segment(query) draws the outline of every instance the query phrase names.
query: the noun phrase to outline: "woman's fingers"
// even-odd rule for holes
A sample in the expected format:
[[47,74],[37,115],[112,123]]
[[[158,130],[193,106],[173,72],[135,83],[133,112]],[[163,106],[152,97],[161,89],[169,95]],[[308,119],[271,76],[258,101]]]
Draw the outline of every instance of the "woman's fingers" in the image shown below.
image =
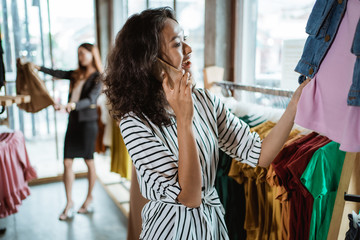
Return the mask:
[[163,71],[162,73],[163,79],[162,85],[165,93],[167,97],[169,95],[174,91],[170,88],[169,83],[169,79],[167,74]]
[[190,75],[190,74],[191,73],[187,72],[182,76],[180,83],[180,91],[181,93],[185,93],[185,91]]

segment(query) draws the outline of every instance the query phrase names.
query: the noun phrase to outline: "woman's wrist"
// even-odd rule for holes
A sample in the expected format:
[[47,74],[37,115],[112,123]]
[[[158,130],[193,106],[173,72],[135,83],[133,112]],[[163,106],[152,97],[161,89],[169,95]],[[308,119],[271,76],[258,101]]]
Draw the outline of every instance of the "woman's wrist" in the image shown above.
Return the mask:
[[70,105],[72,111],[74,111],[76,108],[76,103],[75,102],[71,102]]

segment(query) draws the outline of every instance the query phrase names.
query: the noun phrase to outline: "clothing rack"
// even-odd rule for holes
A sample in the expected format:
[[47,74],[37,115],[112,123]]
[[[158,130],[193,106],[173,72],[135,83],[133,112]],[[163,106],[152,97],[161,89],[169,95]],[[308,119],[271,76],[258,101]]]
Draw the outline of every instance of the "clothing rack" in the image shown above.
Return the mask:
[[242,90],[246,91],[255,92],[277,96],[290,97],[293,95],[294,91],[281,89],[279,88],[273,88],[255,85],[247,85],[226,81],[220,81],[218,82],[213,82],[213,85],[216,85],[221,87],[227,90]]
[[[359,176],[360,168],[360,152],[347,152],[344,161],[334,206],[330,225],[327,240],[344,239],[348,226],[348,222],[346,216],[349,213],[355,208],[360,208],[360,195],[348,194],[346,192],[352,192],[360,193],[360,181],[355,179]],[[292,91],[275,88],[271,88],[267,87],[246,85],[225,81],[215,82],[211,84],[219,86],[228,91],[231,90],[242,90],[252,92],[256,92],[278,96],[291,97],[294,92]]]
[[344,195],[344,199],[345,201],[358,202],[360,203],[360,195],[347,194],[345,191]]
[[31,99],[30,95],[18,95],[14,96],[10,95],[6,95],[4,96],[0,96],[0,107],[1,105],[0,114],[1,114],[5,111],[6,107],[13,105],[11,104],[16,104],[27,103],[31,101]]

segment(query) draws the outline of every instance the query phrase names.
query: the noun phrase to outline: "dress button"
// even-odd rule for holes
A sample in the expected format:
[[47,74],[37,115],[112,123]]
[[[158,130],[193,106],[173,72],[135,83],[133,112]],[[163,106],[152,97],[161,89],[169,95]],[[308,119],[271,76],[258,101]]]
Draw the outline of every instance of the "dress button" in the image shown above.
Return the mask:
[[309,74],[312,75],[314,73],[314,69],[312,68],[309,69]]
[[342,4],[343,2],[343,0],[338,0],[338,4]]
[[324,40],[326,41],[324,42],[328,42],[330,39],[331,38],[330,35],[326,35]]

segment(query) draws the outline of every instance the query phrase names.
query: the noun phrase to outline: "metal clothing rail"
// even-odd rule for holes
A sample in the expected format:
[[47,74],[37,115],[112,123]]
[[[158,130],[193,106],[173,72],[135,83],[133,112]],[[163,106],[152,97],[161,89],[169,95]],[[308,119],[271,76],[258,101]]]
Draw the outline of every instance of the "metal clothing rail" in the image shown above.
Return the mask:
[[347,194],[345,191],[344,196],[344,200],[346,201],[355,202],[359,202],[360,204],[360,195]]
[[213,82],[213,84],[219,86],[228,90],[243,90],[253,92],[257,92],[265,94],[273,95],[277,96],[290,97],[293,95],[294,91],[286,90],[283,89],[266,87],[254,85],[248,85],[240,84],[232,82],[224,81],[221,81],[217,82]]

